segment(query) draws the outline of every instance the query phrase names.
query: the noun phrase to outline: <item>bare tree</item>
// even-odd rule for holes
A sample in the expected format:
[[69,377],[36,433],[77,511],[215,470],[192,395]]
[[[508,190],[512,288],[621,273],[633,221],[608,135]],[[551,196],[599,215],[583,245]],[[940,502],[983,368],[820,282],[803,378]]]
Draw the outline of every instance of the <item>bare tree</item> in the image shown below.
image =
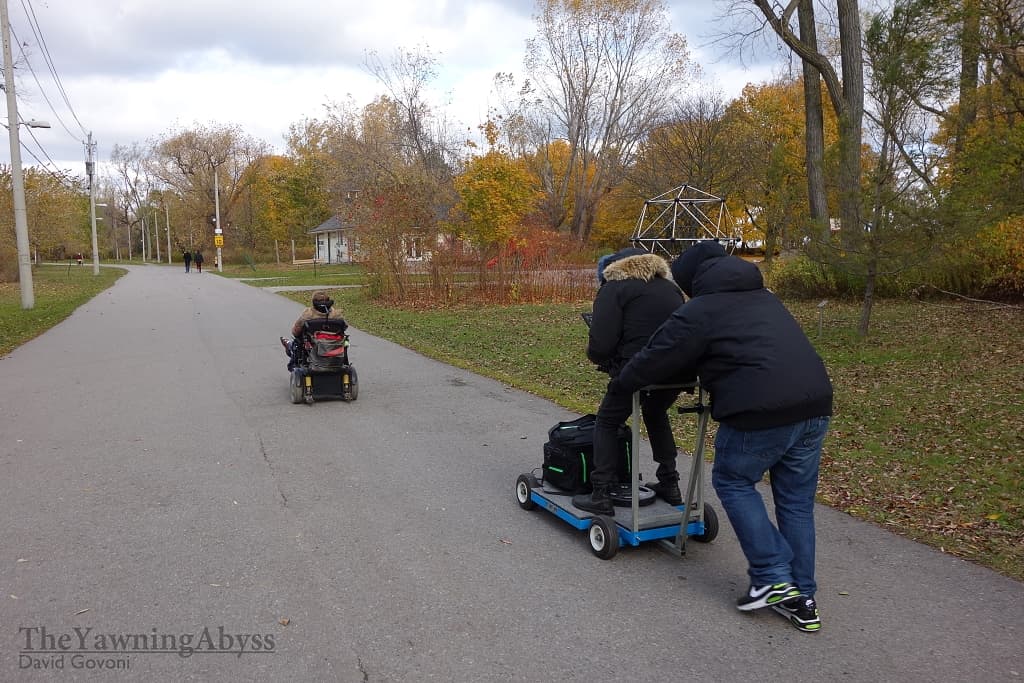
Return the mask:
[[534,82],[524,95],[538,104],[545,117],[534,124],[533,132],[544,134],[549,144],[553,137],[565,138],[570,148],[569,162],[562,178],[548,189],[561,194],[552,200],[564,206],[567,192],[573,193],[569,232],[583,243],[589,238],[599,200],[621,181],[634,160],[638,144],[661,119],[661,115],[686,85],[692,73],[684,37],[669,30],[668,9],[662,0],[595,0],[584,3],[568,0],[538,0],[537,36],[528,41],[526,67]]
[[866,116],[869,123],[867,131],[874,136],[872,164],[866,173],[867,202],[870,218],[866,227],[845,239],[845,266],[863,276],[865,285],[858,331],[863,337],[868,334],[877,280],[882,276],[894,274],[919,261],[938,243],[936,226],[927,213],[941,198],[933,179],[937,176],[939,152],[931,142],[936,118],[916,104],[941,100],[955,88],[956,80],[939,56],[945,25],[935,14],[932,0],[896,0],[890,10],[869,16],[864,45],[865,62],[869,70]]
[[342,127],[344,142],[350,153],[339,159],[348,192],[355,189],[357,196],[350,206],[360,218],[361,246],[373,255],[370,265],[380,279],[382,293],[405,297],[409,259],[428,258],[433,284],[438,285],[444,279],[438,268],[442,260],[436,252],[449,242],[441,233],[443,224],[457,200],[452,179],[460,162],[459,150],[444,112],[431,105],[428,99],[428,87],[436,77],[437,60],[425,49],[399,50],[386,62],[373,52],[367,53],[366,66],[389,93],[365,108],[358,119],[352,115]]
[[[776,34],[803,62],[819,74],[824,83],[839,123],[839,211],[842,228],[848,233],[860,230],[863,224],[861,216],[861,155],[864,87],[861,27],[858,3],[854,0],[836,0],[836,14],[838,19],[841,71],[837,73],[828,56],[818,49],[813,20],[805,10],[800,28],[794,31],[793,20],[796,12],[798,21],[801,17],[799,10],[805,0],[790,0],[785,6],[766,0],[751,0]],[[805,83],[817,83],[817,78],[805,78]],[[808,152],[819,153],[816,147],[808,147]]]
[[[150,152],[137,142],[127,146],[115,145],[111,153],[112,177],[111,182],[114,188],[114,199],[117,222],[125,225],[127,232],[127,252],[129,261],[136,252],[142,254],[142,228],[143,206],[154,186],[150,171]],[[134,237],[137,230],[139,237]]]
[[[236,126],[215,126],[181,130],[170,134],[154,143],[149,171],[157,183],[182,198],[190,218],[207,224],[219,201],[221,225],[226,234],[232,234],[239,242],[253,247],[258,237],[253,231],[254,225],[234,221],[233,216],[246,188],[245,180],[254,176],[246,173],[254,164],[268,154],[268,145],[245,134]],[[214,196],[216,187],[219,192],[219,200]],[[217,173],[217,184],[213,181]]]
[[640,146],[636,162],[628,173],[628,180],[635,186],[643,200],[656,196],[674,187],[685,184],[713,193],[719,193],[732,184],[736,169],[735,159],[732,154],[725,115],[727,106],[719,93],[698,93],[687,98],[668,111],[665,123],[652,130]]

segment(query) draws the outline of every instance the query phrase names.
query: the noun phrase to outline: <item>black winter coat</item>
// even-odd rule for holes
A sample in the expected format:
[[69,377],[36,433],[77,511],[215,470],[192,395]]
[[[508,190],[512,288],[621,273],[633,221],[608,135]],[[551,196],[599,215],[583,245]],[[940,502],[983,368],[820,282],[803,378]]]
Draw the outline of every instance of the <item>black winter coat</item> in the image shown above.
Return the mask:
[[658,255],[646,253],[623,258],[608,265],[602,271],[605,282],[600,288],[595,298],[587,351],[588,358],[603,370],[614,376],[622,365],[646,344],[649,338],[684,301],[682,292],[670,278],[666,261]]
[[777,297],[765,288],[757,266],[732,255],[705,260],[698,266],[693,283],[693,298],[678,309],[621,371],[618,382],[628,392],[675,375],[695,372],[711,396],[713,418],[739,430],[765,429],[832,414],[832,387],[824,364],[799,325]]

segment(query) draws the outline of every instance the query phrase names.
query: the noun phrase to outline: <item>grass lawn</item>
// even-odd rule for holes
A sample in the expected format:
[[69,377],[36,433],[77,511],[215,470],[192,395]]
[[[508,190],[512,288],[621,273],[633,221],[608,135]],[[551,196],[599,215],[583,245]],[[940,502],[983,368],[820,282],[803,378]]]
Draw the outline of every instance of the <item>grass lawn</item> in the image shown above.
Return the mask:
[[[285,286],[309,286],[322,285],[326,287],[359,284],[365,280],[363,267],[355,264],[340,264],[314,265],[297,265],[283,264],[261,264],[245,265],[225,264],[222,276],[237,279],[245,279],[249,285],[260,287]],[[210,267],[211,272],[217,272],[215,268]]]
[[[820,321],[816,303],[789,302],[790,309],[802,324],[826,362],[836,388],[835,414],[823,456],[819,500],[832,507],[1024,581],[1024,370],[1024,310],[975,304],[881,301],[874,308],[871,337],[861,341],[854,332],[859,314],[859,303],[829,303]],[[359,329],[390,339],[424,354],[542,396],[581,414],[596,410],[606,381],[585,358],[586,328],[578,316],[590,303],[409,311],[390,309],[366,301],[361,291],[348,289],[332,292],[349,321]],[[695,437],[693,420],[674,417],[679,445],[689,451]],[[305,303],[306,292],[293,297]]]
[[91,263],[83,265],[40,265],[33,268],[33,288],[35,303],[33,309],[22,310],[19,282],[0,283],[0,356],[7,354],[16,347],[43,333],[66,318],[78,307],[109,287],[127,271],[110,267],[100,267],[99,275],[93,276]]

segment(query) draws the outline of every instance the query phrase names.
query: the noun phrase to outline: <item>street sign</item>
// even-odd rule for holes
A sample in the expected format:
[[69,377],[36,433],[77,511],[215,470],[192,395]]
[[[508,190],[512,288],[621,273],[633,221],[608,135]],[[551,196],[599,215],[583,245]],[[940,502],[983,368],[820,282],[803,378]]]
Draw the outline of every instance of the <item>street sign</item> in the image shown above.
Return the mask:
[[217,247],[223,247],[224,241],[224,239],[222,235],[216,235],[214,238],[214,245]]

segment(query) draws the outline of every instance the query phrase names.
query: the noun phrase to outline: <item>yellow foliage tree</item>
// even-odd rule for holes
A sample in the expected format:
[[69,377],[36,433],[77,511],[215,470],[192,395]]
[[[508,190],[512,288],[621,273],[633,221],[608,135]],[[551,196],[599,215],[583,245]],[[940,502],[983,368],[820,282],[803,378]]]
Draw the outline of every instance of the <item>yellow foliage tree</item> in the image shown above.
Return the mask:
[[460,200],[456,206],[460,234],[478,246],[485,257],[496,257],[499,269],[499,279],[504,279],[506,258],[521,245],[519,240],[524,216],[534,208],[538,195],[533,186],[533,180],[523,161],[513,159],[503,151],[493,149],[484,155],[472,157],[465,171],[453,180]]
[[[763,241],[768,260],[777,247],[793,247],[812,230],[807,193],[804,144],[803,79],[792,79],[763,84],[746,86],[741,95],[728,106],[725,116],[733,146],[731,154],[738,171],[726,191],[732,212],[742,210],[745,241]],[[836,118],[826,106],[825,129],[826,150],[838,140]]]

